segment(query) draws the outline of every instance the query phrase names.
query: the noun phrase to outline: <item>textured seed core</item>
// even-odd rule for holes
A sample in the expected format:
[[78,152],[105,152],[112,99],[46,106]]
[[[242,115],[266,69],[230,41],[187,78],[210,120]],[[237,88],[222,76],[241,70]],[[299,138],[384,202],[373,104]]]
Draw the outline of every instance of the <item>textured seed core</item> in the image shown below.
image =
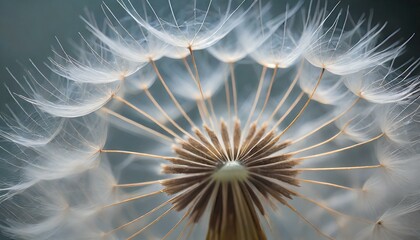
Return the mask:
[[176,195],[170,200],[175,209],[179,211],[186,210],[191,223],[197,223],[203,216],[206,211],[210,212],[207,239],[216,240],[265,240],[266,236],[260,221],[261,217],[267,217],[264,201],[271,203],[275,200],[280,203],[284,204],[296,194],[290,189],[299,185],[295,177],[299,171],[292,169],[298,162],[290,159],[291,155],[282,153],[283,149],[291,144],[287,141],[280,141],[280,136],[273,130],[267,132],[267,124],[258,127],[256,122],[247,127],[246,135],[242,135],[242,131],[239,121],[235,120],[231,130],[224,121],[220,121],[220,128],[213,129],[205,125],[200,129],[194,129],[194,134],[179,142],[173,149],[176,157],[166,159],[172,163],[163,166],[163,173],[170,174],[179,174],[181,177],[166,180],[162,182],[165,192],[170,195]]

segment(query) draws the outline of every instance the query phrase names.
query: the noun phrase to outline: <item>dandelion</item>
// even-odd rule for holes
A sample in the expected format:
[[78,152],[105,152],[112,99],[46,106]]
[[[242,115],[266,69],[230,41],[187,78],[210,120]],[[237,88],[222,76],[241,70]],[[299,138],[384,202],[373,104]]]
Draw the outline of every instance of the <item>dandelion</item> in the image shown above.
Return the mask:
[[419,60],[396,64],[406,42],[390,42],[395,33],[380,40],[379,36],[385,25],[372,25],[370,19],[353,20],[348,11],[312,4],[305,10],[300,2],[280,14],[270,12],[271,5],[249,0],[195,1],[178,7],[169,0],[162,5],[146,0],[137,5],[129,0],[118,0],[128,16],[120,19],[104,4],[105,24],[101,25],[90,15],[83,18],[91,35],[82,37],[74,51],[64,50],[60,45],[48,62],[49,74],[42,72],[33,62],[22,78],[11,72],[22,91],[10,92],[15,102],[0,118],[5,127],[1,129],[1,164],[11,177],[2,178],[1,195],[3,221],[2,230],[13,238],[28,239],[298,239],[412,239],[420,237],[418,222],[420,212],[419,157],[419,77],[412,74],[419,64]]

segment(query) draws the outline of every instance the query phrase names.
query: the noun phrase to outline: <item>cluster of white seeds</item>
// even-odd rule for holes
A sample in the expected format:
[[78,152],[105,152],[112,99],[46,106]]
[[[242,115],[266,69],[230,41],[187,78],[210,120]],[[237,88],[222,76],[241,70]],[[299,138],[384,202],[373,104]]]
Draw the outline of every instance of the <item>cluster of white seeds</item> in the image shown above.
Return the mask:
[[396,36],[381,36],[384,25],[373,25],[370,19],[350,17],[349,10],[340,10],[338,5],[331,9],[312,3],[305,7],[299,1],[280,14],[258,0],[154,1],[117,0],[128,16],[119,19],[104,3],[105,24],[99,23],[90,15],[84,18],[90,35],[81,37],[81,43],[69,50],[57,47],[47,65],[51,72],[42,72],[32,61],[22,78],[10,73],[22,89],[11,94],[15,101],[0,117],[3,126],[0,130],[0,166],[8,173],[0,178],[1,229],[13,238],[54,240],[59,239],[197,239],[220,240],[293,239],[420,239],[420,144],[419,77],[413,74],[420,60],[396,64],[407,41],[391,41]]

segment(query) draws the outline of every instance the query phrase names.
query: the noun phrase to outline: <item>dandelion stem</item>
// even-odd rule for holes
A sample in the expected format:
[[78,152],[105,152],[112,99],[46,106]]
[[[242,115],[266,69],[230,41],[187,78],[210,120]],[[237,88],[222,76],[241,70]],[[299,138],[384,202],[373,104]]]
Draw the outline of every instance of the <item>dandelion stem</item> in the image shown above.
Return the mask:
[[137,196],[130,198],[117,202],[107,205],[106,205],[101,208],[107,208],[118,205],[129,202],[140,199],[147,197],[156,195],[160,194],[164,192],[163,190],[157,190],[159,191],[152,192],[145,194]]
[[[364,221],[365,222],[371,223],[371,221],[367,219],[351,216],[328,207],[323,204],[322,204],[295,191],[285,186],[284,185],[284,189],[294,195],[304,200],[312,203],[323,209],[324,209],[331,215],[335,217],[339,216],[353,219],[360,220]],[[253,175],[257,175],[269,181],[273,182],[273,184],[276,184],[273,179],[262,175],[257,173],[252,173]],[[300,180],[296,178],[294,178],[297,180]],[[355,189],[354,189],[355,191],[357,190]],[[288,177],[291,178],[293,177]]]
[[247,120],[244,127],[247,128],[250,123],[251,120],[257,106],[260,96],[264,80],[266,74],[267,68],[266,66],[263,66],[261,73],[257,90],[253,103],[252,107]]
[[273,130],[277,128],[291,112],[299,102],[302,98],[304,96],[304,92],[301,92],[295,100],[290,106],[288,109],[283,115],[275,124],[272,129]]
[[298,197],[303,199],[304,200],[314,204],[315,205],[325,210],[332,216],[336,217],[338,216],[352,219],[360,221],[363,221],[367,223],[372,223],[372,221],[371,220],[359,217],[352,216],[341,212],[331,208],[317,201],[298,193],[291,190],[290,191],[292,192]]
[[190,227],[185,239],[190,239],[190,237],[194,229],[193,224],[192,223],[188,223],[190,224]]
[[133,109],[137,112],[144,116],[160,127],[175,138],[182,139],[180,136],[164,125],[157,120],[149,114],[145,112],[139,108],[135,106],[131,103],[124,99],[118,96],[114,96],[114,100],[115,99],[118,101],[123,103]]
[[299,118],[305,110],[309,104],[318,87],[320,83],[322,78],[325,71],[325,68],[322,68],[321,72],[319,76],[316,84],[308,99],[304,105],[296,116],[292,121],[279,135],[280,136],[284,135],[294,124]]
[[156,100],[151,93],[146,87],[144,90],[146,94],[149,99],[154,105],[165,117],[168,121],[180,131],[184,134],[191,137],[191,135],[183,128],[172,118],[169,115],[161,106]]
[[[193,80],[197,87],[198,88],[200,89],[196,79],[196,77],[193,72],[188,62],[186,57],[185,57],[183,58],[182,59],[184,64],[192,80]],[[200,115],[201,120],[204,122],[205,122],[205,117],[204,119],[202,115]],[[198,109],[199,107],[199,106],[196,101],[196,105]],[[200,94],[201,96],[201,93]]]
[[[280,163],[282,164],[290,162],[299,161],[303,161],[309,159],[327,155],[332,154],[350,149],[366,144],[378,139],[383,136],[384,136],[384,133],[381,134],[373,138],[366,141],[355,144],[349,146],[334,150],[326,152],[303,157],[293,158],[277,163],[272,163],[264,165],[265,166],[270,166],[275,165]],[[262,158],[258,161],[262,161],[270,157],[278,157],[283,155],[279,155],[277,156],[271,156]],[[289,154],[293,154],[293,151],[292,153]]]
[[210,95],[207,99],[207,102],[209,105],[211,113],[211,115],[214,121],[217,122],[217,118],[214,107],[213,103],[212,98]]
[[224,83],[225,87],[226,103],[228,115],[228,119],[231,119],[231,108],[230,103],[231,105],[230,100],[230,89],[229,85],[228,78],[226,78]]
[[339,170],[337,171],[345,170],[349,170],[366,169],[370,169],[379,168],[383,166],[379,164],[380,165],[373,165],[361,166],[343,167],[338,167],[320,168],[295,168],[282,170],[285,171],[334,171]]
[[181,113],[190,124],[193,127],[197,127],[182,107],[176,99],[175,97],[167,85],[165,81],[161,75],[157,67],[155,62],[152,60],[150,60],[150,64],[151,63],[153,68],[156,73],[158,78],[164,87],[169,96],[176,106]]
[[182,57],[183,63],[187,70],[192,80],[196,83],[196,81],[194,73],[193,73],[189,64],[187,60],[187,57],[183,57],[183,59]]
[[313,155],[301,157],[298,159],[303,160],[324,156],[331,154],[332,154],[350,149],[366,144],[376,140],[384,136],[384,133],[382,133],[377,136],[363,142],[362,142],[345,147],[334,150],[331,151]]
[[287,154],[294,155],[295,155],[302,152],[310,150],[317,147],[321,146],[330,142],[337,138],[337,137],[343,133],[347,125],[347,123],[340,131],[333,136],[326,140],[317,144],[315,144],[306,148],[300,149],[296,151],[292,152],[290,152]]
[[301,75],[303,69],[304,63],[304,61],[302,60],[299,68],[293,80],[285,94],[279,102],[278,104],[271,115],[270,116],[267,121],[269,122],[273,119],[275,115],[283,105],[286,100],[289,96],[294,87],[299,79]]
[[202,176],[206,174],[200,173],[197,174],[189,174],[188,177],[183,176],[181,177],[173,178],[169,178],[157,180],[152,181],[140,182],[136,183],[118,184],[114,185],[114,187],[128,188],[129,187],[136,187],[148,185],[157,184],[163,184],[166,182],[184,179],[196,176]]
[[[209,118],[206,118],[205,107],[202,105],[206,104],[201,100],[203,99],[197,98],[196,99],[196,104],[199,111],[200,118],[203,120],[203,123],[207,123],[207,120],[205,120]],[[214,129],[213,123],[212,125],[212,121],[211,120],[210,124],[210,126],[211,124]]]
[[272,76],[270,80],[269,87],[268,87],[265,99],[263,105],[259,114],[256,121],[260,121],[259,120],[264,112],[270,98],[271,93],[274,82],[275,82],[276,76],[278,69],[278,65],[276,65],[273,71]]
[[[186,233],[188,227],[190,226],[192,222],[190,218],[190,220],[185,225],[182,229],[178,235],[178,236],[176,240],[181,240],[185,234],[185,231]],[[186,237],[185,239],[187,239]]]
[[167,136],[141,124],[137,122],[127,118],[107,108],[103,107],[102,106],[101,110],[121,120],[139,128],[161,139],[163,139],[169,142],[173,143],[173,139]]
[[115,187],[123,188],[134,187],[138,187],[147,185],[160,184],[165,180],[160,179],[162,180],[149,181],[136,183],[122,184],[117,184],[113,186]]
[[326,126],[339,119],[344,115],[350,111],[359,101],[361,99],[360,97],[356,99],[346,110],[342,112],[338,115],[328,121],[319,127],[306,134],[298,139],[294,140],[291,144],[297,143],[298,142],[306,138],[320,130]]
[[299,178],[293,178],[301,182],[305,182],[315,184],[328,186],[343,189],[353,191],[358,191],[358,189],[357,189],[336,184],[327,182],[319,181],[312,180]]
[[199,75],[198,67],[196,61],[195,56],[191,47],[188,48],[191,56],[191,58],[195,72],[195,78],[197,86],[199,89],[202,101],[203,101],[203,108],[205,115],[210,121],[211,124],[213,128],[215,127],[213,121],[210,117],[210,115],[207,106],[205,102],[205,97],[201,83],[201,81]]
[[168,236],[169,237],[172,232],[185,220],[188,215],[189,215],[190,211],[186,211],[178,222],[169,230],[165,236],[161,238],[161,240],[165,240]]
[[312,223],[306,218],[295,208],[291,205],[289,203],[285,202],[284,204],[291,210],[300,218],[316,231],[318,234],[328,239],[333,240],[335,239],[333,238],[328,235],[324,233],[316,226]]
[[107,235],[111,234],[128,226],[134,223],[139,221],[144,218],[160,209],[169,204],[170,202],[173,198],[168,200],[156,207],[144,214],[124,224],[119,226],[120,227],[115,228],[105,234]]
[[175,207],[176,206],[173,206],[170,208],[162,214],[160,215],[150,223],[135,233],[126,239],[129,240],[130,240],[134,238],[140,234],[148,228],[153,225],[159,221],[165,216],[172,211]]
[[105,153],[117,153],[126,154],[135,155],[143,157],[152,158],[161,159],[165,159],[172,158],[168,156],[164,156],[151,154],[139,152],[130,151],[118,150],[111,150],[103,149],[99,151]]
[[236,80],[234,66],[234,62],[230,62],[229,65],[230,73],[231,77],[232,91],[233,95],[234,111],[235,117],[239,116],[238,115],[238,110],[237,97],[237,93]]

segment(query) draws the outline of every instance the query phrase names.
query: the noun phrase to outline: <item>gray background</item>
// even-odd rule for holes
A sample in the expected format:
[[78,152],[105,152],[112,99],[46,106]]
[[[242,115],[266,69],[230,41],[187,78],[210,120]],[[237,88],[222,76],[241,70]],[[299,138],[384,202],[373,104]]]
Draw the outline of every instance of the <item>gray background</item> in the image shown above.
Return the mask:
[[[0,112],[4,111],[6,105],[11,99],[3,85],[7,84],[11,89],[17,88],[5,68],[7,67],[18,76],[22,75],[22,66],[28,65],[29,58],[39,65],[51,54],[51,45],[56,45],[55,35],[64,45],[68,45],[68,39],[78,39],[78,32],[86,32],[84,25],[79,17],[83,12],[87,8],[101,17],[101,0],[0,0]],[[343,0],[340,7],[344,8],[349,4],[351,15],[357,18],[363,13],[374,9],[374,23],[383,23],[388,20],[388,25],[384,32],[384,36],[398,29],[400,29],[399,37],[407,38],[417,31],[416,36],[408,43],[407,52],[403,58],[420,57],[420,0]],[[113,0],[104,0],[117,14],[123,14],[120,6]],[[274,7],[284,6],[284,1],[274,0]],[[337,0],[328,0],[329,5],[334,5]],[[0,240],[8,239],[0,234]],[[289,0],[290,4],[295,1]]]

